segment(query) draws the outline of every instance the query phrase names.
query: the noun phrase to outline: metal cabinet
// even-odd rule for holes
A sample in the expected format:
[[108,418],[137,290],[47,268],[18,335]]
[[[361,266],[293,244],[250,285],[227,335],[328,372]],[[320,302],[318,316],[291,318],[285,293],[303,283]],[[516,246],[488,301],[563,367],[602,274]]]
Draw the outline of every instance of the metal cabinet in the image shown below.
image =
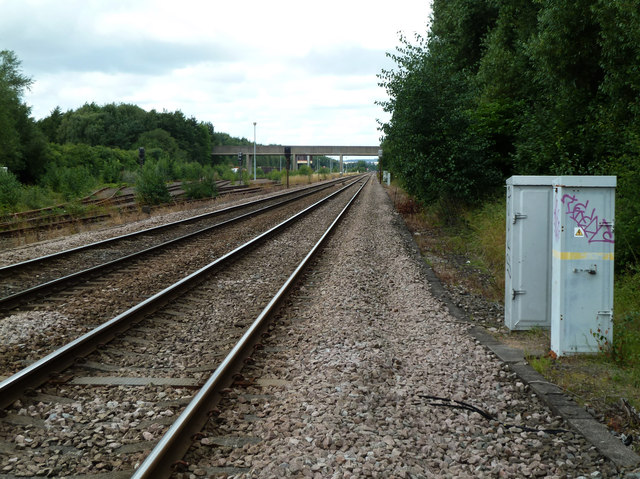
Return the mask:
[[611,343],[613,335],[614,214],[616,176],[562,176],[554,179],[553,192],[552,277],[551,308],[551,349],[558,355],[597,352],[601,346]]
[[600,347],[611,343],[613,335],[613,303],[614,217],[616,176],[514,176],[507,180],[506,256],[505,261],[505,325],[511,330],[523,330],[535,327],[551,328],[551,349],[559,356],[569,354],[597,352]]
[[506,254],[505,261],[505,325],[511,330],[525,330],[537,327],[550,328],[551,263],[552,191],[553,176],[515,176],[507,180]]

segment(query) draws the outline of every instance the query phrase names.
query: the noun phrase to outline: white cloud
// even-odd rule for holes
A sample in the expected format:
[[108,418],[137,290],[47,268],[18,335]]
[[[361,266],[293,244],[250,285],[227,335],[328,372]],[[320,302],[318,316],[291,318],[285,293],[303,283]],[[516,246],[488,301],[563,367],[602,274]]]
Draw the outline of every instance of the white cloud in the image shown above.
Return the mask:
[[134,103],[146,109],[181,110],[185,115],[212,122],[218,131],[225,131],[234,136],[253,138],[253,121],[257,121],[258,141],[263,143],[376,144],[379,137],[376,120],[385,114],[373,103],[384,98],[384,91],[377,86],[376,73],[394,66],[385,55],[398,45],[398,31],[404,31],[410,38],[414,31],[425,33],[430,3],[426,0],[368,0],[305,2],[287,0],[218,2],[191,0],[64,0],[0,0],[0,46],[14,51],[22,61],[24,72],[36,81],[32,89],[25,97],[36,117],[46,116],[58,105],[64,110],[77,108],[86,102],[106,103],[115,102]]

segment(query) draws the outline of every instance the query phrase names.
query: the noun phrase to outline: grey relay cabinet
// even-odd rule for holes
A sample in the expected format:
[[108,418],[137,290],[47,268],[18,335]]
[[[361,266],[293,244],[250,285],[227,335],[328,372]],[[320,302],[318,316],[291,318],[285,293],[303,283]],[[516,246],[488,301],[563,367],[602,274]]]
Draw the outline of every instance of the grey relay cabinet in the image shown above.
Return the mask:
[[612,341],[613,327],[614,204],[616,180],[615,176],[565,176],[554,178],[553,236],[551,315],[551,348],[558,356],[566,354],[597,352],[599,347]]
[[505,261],[505,325],[511,330],[526,330],[536,326],[546,328],[550,328],[551,286],[551,247],[552,184],[553,176],[513,176],[507,180],[506,254]]
[[614,238],[613,233],[614,197],[616,178],[612,176],[514,176],[507,180],[506,256],[505,267],[505,325],[512,330],[530,329],[535,326],[551,329],[551,349],[558,355],[597,351],[599,346],[612,339]]

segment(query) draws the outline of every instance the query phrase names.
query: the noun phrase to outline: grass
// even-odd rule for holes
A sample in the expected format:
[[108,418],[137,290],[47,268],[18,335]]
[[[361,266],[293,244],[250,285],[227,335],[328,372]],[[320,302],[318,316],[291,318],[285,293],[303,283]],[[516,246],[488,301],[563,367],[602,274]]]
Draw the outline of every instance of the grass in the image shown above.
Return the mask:
[[[628,435],[630,430],[638,431],[640,427],[640,422],[637,417],[628,416],[621,406],[622,400],[626,400],[635,410],[640,410],[640,398],[638,394],[640,386],[640,377],[634,369],[622,367],[605,360],[598,356],[586,356],[565,357],[555,360],[548,356],[528,359],[531,365],[547,379],[565,390],[580,404],[595,411],[597,416],[610,427],[618,432],[624,432]],[[640,450],[640,446],[636,445],[636,450]]]
[[[402,214],[408,227],[414,234],[414,238],[441,280],[447,281],[460,276],[456,271],[449,271],[447,264],[440,264],[433,256],[446,256],[458,266],[473,274],[457,279],[474,293],[482,295],[493,301],[502,301],[504,292],[505,210],[504,199],[488,203],[477,209],[437,205],[422,206],[395,185],[388,191],[398,211]],[[454,214],[453,218],[443,216]]]

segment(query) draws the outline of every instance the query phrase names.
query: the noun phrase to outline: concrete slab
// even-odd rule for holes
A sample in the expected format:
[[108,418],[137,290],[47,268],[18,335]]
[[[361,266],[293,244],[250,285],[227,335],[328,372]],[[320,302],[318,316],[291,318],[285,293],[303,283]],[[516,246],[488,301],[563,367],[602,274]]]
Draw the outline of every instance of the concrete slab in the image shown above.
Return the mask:
[[571,418],[567,420],[571,426],[582,434],[604,455],[608,457],[618,466],[624,468],[633,468],[638,466],[640,459],[633,451],[621,444],[619,440],[613,436],[605,426],[590,417],[588,418]]

